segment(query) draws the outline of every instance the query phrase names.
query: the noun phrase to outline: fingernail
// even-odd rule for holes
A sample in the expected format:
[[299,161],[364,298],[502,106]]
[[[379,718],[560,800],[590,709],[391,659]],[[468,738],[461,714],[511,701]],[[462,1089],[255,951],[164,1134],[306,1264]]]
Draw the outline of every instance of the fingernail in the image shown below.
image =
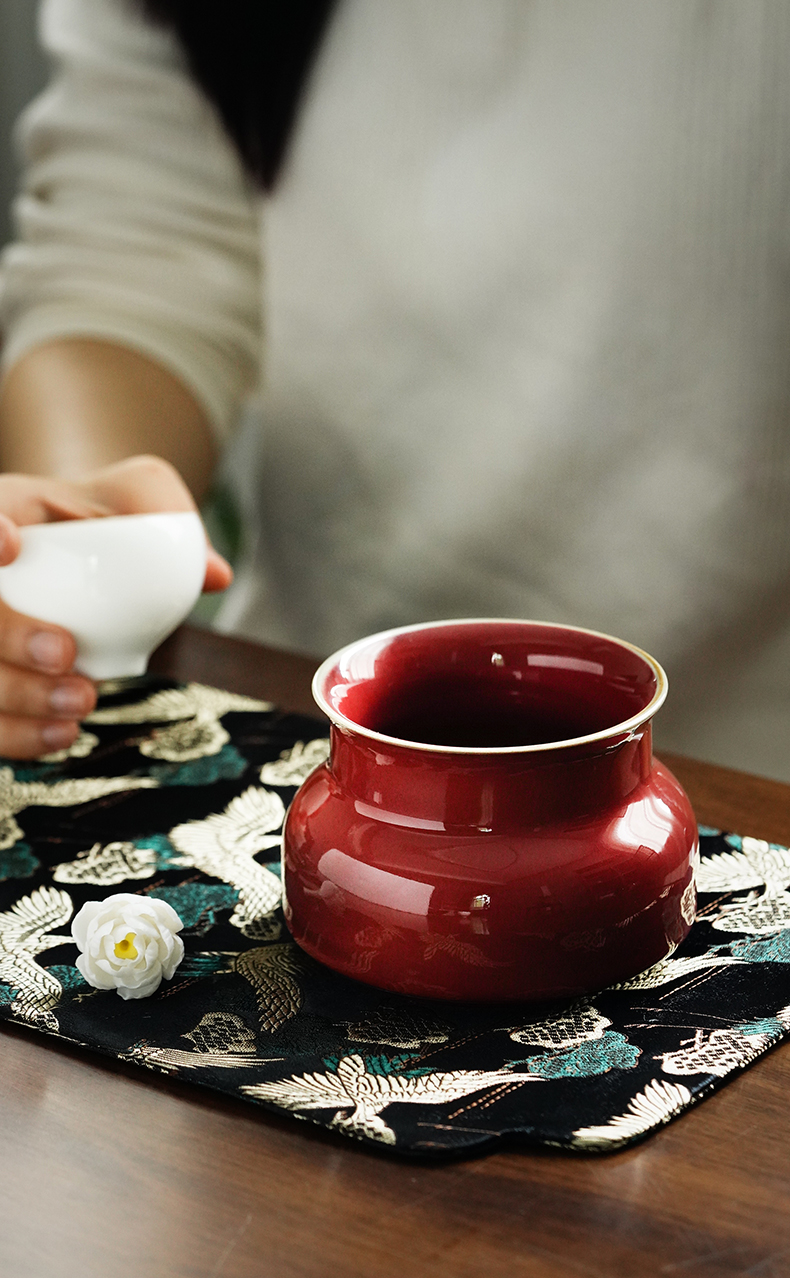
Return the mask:
[[79,716],[85,713],[87,709],[87,702],[84,691],[79,687],[72,685],[62,685],[55,688],[50,695],[50,706],[54,711],[71,716]]
[[53,749],[58,749],[70,746],[77,736],[78,730],[73,724],[59,723],[46,725],[41,731],[41,739],[47,747]]
[[44,670],[56,670],[64,665],[66,658],[65,643],[62,637],[53,632],[40,632],[34,634],[28,641],[27,647],[28,653],[35,665]]

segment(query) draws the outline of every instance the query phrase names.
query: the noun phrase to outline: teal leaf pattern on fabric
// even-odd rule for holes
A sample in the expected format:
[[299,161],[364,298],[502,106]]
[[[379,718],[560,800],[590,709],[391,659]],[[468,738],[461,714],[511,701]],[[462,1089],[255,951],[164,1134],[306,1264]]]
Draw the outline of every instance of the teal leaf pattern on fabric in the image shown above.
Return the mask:
[[11,1004],[14,1000],[19,989],[4,983],[0,983],[0,1004]]
[[237,953],[205,952],[186,954],[178,969],[178,978],[197,978],[210,976],[214,974],[228,972]]
[[157,855],[156,866],[157,870],[170,870],[173,865],[180,866],[178,853],[166,835],[161,833],[156,833],[149,836],[141,837],[132,842],[137,849],[153,849]]
[[743,848],[741,836],[736,834],[727,834],[724,839],[728,845],[740,852]]
[[368,1070],[375,1075],[391,1075],[396,1074],[410,1078],[414,1078],[431,1073],[434,1068],[428,1067],[409,1066],[418,1055],[410,1053],[405,1053],[391,1056],[385,1055],[374,1055],[364,1058]]
[[53,775],[60,776],[64,773],[61,765],[52,763],[35,764],[25,767],[14,766],[14,774],[15,780],[22,783],[27,782],[48,781],[52,779]]
[[40,862],[32,853],[30,845],[23,841],[17,841],[13,846],[0,852],[0,881],[31,876],[40,867]]
[[772,962],[790,964],[790,930],[783,931],[764,937],[745,937],[730,944],[729,950],[732,955],[747,962]]
[[709,837],[713,837],[721,835],[721,829],[703,824],[698,824],[698,831],[700,836]]
[[738,1023],[734,1029],[744,1036],[750,1036],[767,1035],[772,1036],[783,1033],[785,1029],[782,1022],[778,1018],[768,1017],[760,1019]]
[[56,964],[48,967],[48,972],[60,981],[64,993],[86,992],[92,989],[85,980],[79,970],[74,965]]
[[[408,1078],[415,1078],[430,1074],[436,1069],[428,1066],[419,1067],[415,1066],[410,1068],[409,1064],[420,1056],[415,1053],[404,1053],[390,1056],[382,1054],[360,1056],[365,1066],[366,1071],[373,1075],[385,1076],[396,1075]],[[323,1059],[324,1064],[330,1071],[336,1071],[341,1060],[341,1055],[332,1055]]]
[[176,886],[164,887],[151,890],[148,895],[165,901],[175,910],[181,919],[185,929],[191,929],[200,934],[206,933],[216,922],[216,913],[221,910],[230,910],[236,905],[239,895],[237,890],[226,884],[213,885],[190,882]]
[[247,762],[233,744],[226,744],[217,754],[202,757],[184,762],[169,762],[153,765],[146,770],[146,775],[156,778],[161,786],[208,786],[220,780],[235,780],[241,777],[247,767]]
[[604,1074],[612,1070],[629,1070],[636,1066],[642,1051],[619,1032],[607,1031],[601,1038],[584,1042],[578,1046],[563,1052],[540,1054],[516,1065],[524,1065],[528,1071],[547,1079],[594,1076]]

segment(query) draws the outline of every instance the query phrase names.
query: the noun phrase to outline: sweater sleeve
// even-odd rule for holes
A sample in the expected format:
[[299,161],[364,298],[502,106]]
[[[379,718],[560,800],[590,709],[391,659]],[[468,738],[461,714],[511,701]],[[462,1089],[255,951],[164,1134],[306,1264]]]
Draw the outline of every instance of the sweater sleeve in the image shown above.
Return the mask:
[[7,368],[33,346],[58,337],[92,337],[118,342],[153,357],[183,381],[202,404],[220,437],[227,431],[242,397],[254,387],[260,362],[260,199],[250,185],[213,109],[191,81],[174,37],[142,20],[130,0],[45,0],[41,13],[42,40],[56,67],[51,87],[26,110],[17,128],[26,168],[23,186],[14,207],[19,239],[4,252],[0,274],[0,324],[4,333],[3,367]]

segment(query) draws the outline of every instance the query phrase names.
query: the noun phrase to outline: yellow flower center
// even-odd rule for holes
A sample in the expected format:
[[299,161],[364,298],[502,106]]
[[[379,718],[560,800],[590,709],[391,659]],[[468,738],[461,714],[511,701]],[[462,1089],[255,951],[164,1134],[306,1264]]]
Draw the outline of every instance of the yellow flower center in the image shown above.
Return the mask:
[[135,933],[130,931],[126,937],[115,945],[114,952],[115,956],[121,959],[137,959],[138,952],[134,945]]

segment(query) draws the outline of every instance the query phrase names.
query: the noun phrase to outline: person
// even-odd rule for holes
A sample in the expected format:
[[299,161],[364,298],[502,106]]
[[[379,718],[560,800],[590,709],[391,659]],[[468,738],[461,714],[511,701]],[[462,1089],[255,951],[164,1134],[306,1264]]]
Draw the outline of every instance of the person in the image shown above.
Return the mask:
[[[790,705],[787,202],[790,167],[790,9],[774,0],[669,0],[658,6],[599,0],[342,0],[314,33],[317,53],[282,161],[266,169],[255,58],[260,52],[277,83],[277,59],[253,38],[228,37],[245,4],[134,5],[130,0],[44,0],[41,29],[57,73],[21,126],[28,171],[16,210],[20,237],[3,258],[4,379],[0,412],[0,559],[15,554],[14,521],[200,502],[221,454],[246,518],[246,549],[218,619],[220,628],[317,655],[388,625],[458,615],[535,617],[583,625],[637,642],[664,662],[673,685],[657,738],[666,748],[790,780]],[[72,672],[69,637],[4,611],[0,617],[0,751],[21,756],[70,740],[95,691]],[[212,21],[225,75],[212,80]],[[230,570],[213,558],[210,585],[226,585]],[[207,17],[202,42],[189,27],[189,13]]]

